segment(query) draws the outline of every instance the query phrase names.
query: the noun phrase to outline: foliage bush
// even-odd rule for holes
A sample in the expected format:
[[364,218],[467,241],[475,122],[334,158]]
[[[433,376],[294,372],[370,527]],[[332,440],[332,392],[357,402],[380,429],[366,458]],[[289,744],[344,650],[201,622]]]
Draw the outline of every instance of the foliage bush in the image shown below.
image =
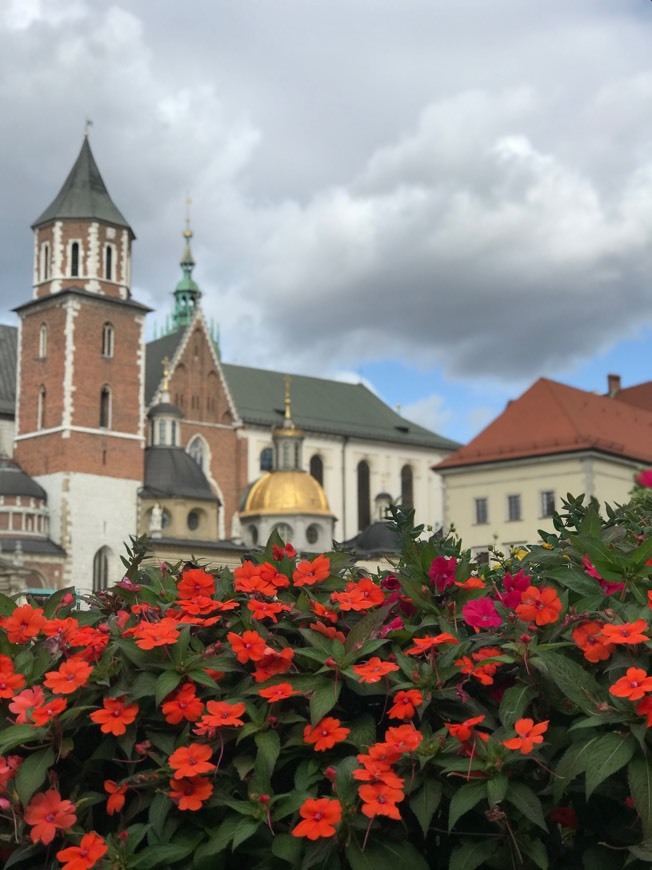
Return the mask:
[[231,867],[378,870],[437,868],[638,868],[652,863],[652,764],[648,734],[652,719],[652,678],[649,659],[652,588],[652,496],[649,489],[601,519],[595,505],[569,497],[552,533],[542,533],[540,543],[476,566],[458,539],[427,538],[409,514],[395,513],[403,549],[394,571],[366,579],[343,551],[304,561],[277,539],[236,570],[207,570],[195,565],[144,567],[141,541],[130,552],[125,579],[78,610],[69,591],[57,592],[42,608],[0,597],[0,696],[4,721],[0,734],[0,842],[7,868],[227,868]]

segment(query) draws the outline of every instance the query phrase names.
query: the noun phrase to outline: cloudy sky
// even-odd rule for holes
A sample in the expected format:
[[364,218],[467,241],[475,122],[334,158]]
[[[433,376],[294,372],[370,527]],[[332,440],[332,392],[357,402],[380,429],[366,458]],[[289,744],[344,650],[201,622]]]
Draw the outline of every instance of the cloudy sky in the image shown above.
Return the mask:
[[592,390],[605,390],[607,371],[620,372],[625,385],[652,378],[652,2],[645,0],[193,0],[3,0],[0,4],[0,175],[0,322],[16,323],[11,309],[31,296],[32,222],[56,195],[79,151],[86,117],[92,118],[91,146],[113,199],[135,229],[133,296],[154,308],[149,335],[163,323],[178,279],[186,192],[192,197],[193,250],[206,313],[220,326],[223,358],[231,362],[364,381],[404,414],[452,438],[467,440],[537,377],[548,376]]

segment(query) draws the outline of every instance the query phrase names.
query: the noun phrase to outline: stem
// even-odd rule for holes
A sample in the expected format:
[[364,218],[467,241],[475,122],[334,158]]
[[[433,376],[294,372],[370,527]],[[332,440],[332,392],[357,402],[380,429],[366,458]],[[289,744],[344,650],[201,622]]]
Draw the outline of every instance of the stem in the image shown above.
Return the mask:
[[371,817],[366,832],[362,848],[363,853],[365,849],[367,844],[368,839],[372,824],[373,824],[373,817]]

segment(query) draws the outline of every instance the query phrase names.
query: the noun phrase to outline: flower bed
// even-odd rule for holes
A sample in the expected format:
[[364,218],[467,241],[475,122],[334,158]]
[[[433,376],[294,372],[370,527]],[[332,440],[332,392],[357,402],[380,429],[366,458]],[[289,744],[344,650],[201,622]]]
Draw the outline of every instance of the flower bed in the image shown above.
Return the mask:
[[0,843],[6,867],[27,868],[286,868],[449,868],[646,867],[652,862],[652,766],[648,733],[652,724],[651,625],[652,496],[647,491],[601,520],[595,508],[570,498],[553,534],[543,535],[541,543],[480,567],[471,562],[460,541],[426,539],[408,515],[396,513],[404,548],[395,571],[365,578],[341,551],[304,560],[278,540],[234,572],[193,566],[143,568],[137,541],[125,579],[78,611],[68,591],[56,593],[42,608],[0,597],[0,697],[5,721],[0,733]]

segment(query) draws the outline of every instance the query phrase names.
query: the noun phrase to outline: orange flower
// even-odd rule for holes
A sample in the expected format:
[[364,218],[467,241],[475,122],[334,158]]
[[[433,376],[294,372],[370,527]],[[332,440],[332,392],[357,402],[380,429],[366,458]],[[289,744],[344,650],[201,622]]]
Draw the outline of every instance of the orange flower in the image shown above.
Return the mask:
[[330,576],[330,558],[319,554],[315,559],[311,561],[305,560],[300,562],[293,573],[293,582],[295,586],[313,585],[326,579]]
[[241,636],[233,632],[228,633],[227,637],[238,660],[242,665],[251,660],[255,662],[260,660],[264,656],[267,645],[265,640],[255,631],[244,631]]
[[0,625],[5,628],[9,642],[18,644],[27,643],[38,634],[46,623],[46,619],[43,614],[43,609],[37,608],[33,608],[30,604],[27,604],[16,607],[11,616],[5,618],[0,621]]
[[261,574],[262,566],[257,565],[250,561],[245,561],[243,564],[234,570],[234,590],[247,594],[252,594],[257,593],[269,597],[275,597],[277,588],[272,579],[276,575],[276,570],[272,565],[273,573],[268,573],[264,578]]
[[83,647],[82,651],[76,656],[86,661],[97,661],[103,653],[105,648],[109,641],[110,637],[109,633],[100,630],[91,626],[84,626],[68,635],[68,643],[73,647]]
[[292,606],[278,602],[266,602],[255,600],[250,600],[247,604],[248,609],[251,611],[255,619],[261,621],[265,619],[271,619],[273,623],[277,623],[277,617],[279,613],[292,611]]
[[402,753],[411,752],[417,749],[423,739],[423,734],[419,731],[411,723],[395,727],[388,728],[385,737],[385,741]]
[[616,625],[606,623],[602,628],[602,636],[605,642],[616,644],[632,645],[650,640],[647,636],[641,632],[647,627],[647,621],[640,619],[630,623],[623,623]]
[[332,623],[337,623],[339,617],[336,611],[327,608],[318,602],[316,601],[310,601],[310,608],[316,616],[322,619],[325,619]]
[[388,768],[400,759],[403,753],[396,746],[389,743],[377,743],[370,746],[367,754],[360,754],[356,756],[358,761],[365,766],[378,763],[386,764]]
[[553,623],[558,620],[562,609],[562,603],[553,587],[544,587],[540,589],[534,586],[530,586],[521,594],[521,603],[514,609],[520,620],[527,622],[534,622],[539,626]]
[[401,816],[396,804],[404,799],[404,791],[392,788],[381,782],[377,782],[360,786],[358,791],[363,803],[361,810],[363,814],[372,819],[379,815],[383,815],[396,820],[400,820]]
[[259,689],[257,693],[271,703],[277,701],[283,700],[292,696],[300,694],[297,690],[295,690],[289,682],[281,682],[271,687]]
[[56,789],[51,789],[46,792],[36,794],[31,800],[25,811],[24,817],[27,824],[32,826],[30,837],[33,843],[41,842],[45,845],[49,845],[55,837],[57,830],[65,830],[73,826],[78,821],[75,813],[76,807],[71,801],[62,799],[60,794]]
[[535,745],[543,743],[543,734],[547,731],[549,720],[535,724],[533,720],[528,718],[524,718],[516,721],[514,728],[516,732],[519,736],[506,741],[501,741],[508,749],[519,750],[521,754],[527,754],[532,751]]
[[331,717],[324,718],[314,726],[306,725],[303,732],[304,738],[304,742],[308,744],[314,744],[315,751],[324,751],[331,748],[337,743],[345,740],[350,732],[350,729],[342,727],[339,719]]
[[49,620],[43,625],[42,630],[43,634],[49,637],[56,637],[64,640],[68,642],[71,635],[79,629],[79,624],[77,620],[71,617],[63,619],[56,618]]
[[90,714],[90,719],[97,724],[101,724],[101,732],[119,736],[126,733],[126,727],[134,721],[139,711],[139,707],[137,703],[125,704],[126,696],[122,696],[118,698],[104,698],[103,703],[104,708]]
[[368,662],[353,666],[353,671],[358,675],[360,683],[374,683],[379,682],[385,676],[391,672],[398,671],[399,667],[395,663],[382,661],[378,656],[374,656]]
[[481,589],[486,587],[484,581],[477,577],[471,577],[463,582],[455,581],[454,585],[464,590]]
[[104,781],[104,789],[109,796],[107,803],[107,811],[108,815],[112,815],[121,811],[125,803],[125,795],[128,788],[126,784],[119,785],[114,781],[108,779]]
[[331,600],[338,603],[341,610],[346,611],[350,610],[359,611],[366,610],[379,605],[385,601],[385,595],[381,589],[369,578],[363,578],[357,582],[353,581],[347,583],[344,592],[335,592],[331,594]]
[[49,701],[39,706],[35,707],[32,711],[32,721],[35,726],[40,727],[46,724],[59,715],[67,708],[67,702],[62,698],[54,698]]
[[5,699],[12,698],[17,690],[22,689],[25,685],[25,677],[21,674],[14,673],[13,668],[13,664],[10,659],[11,669],[8,668],[0,670],[0,699]]
[[338,639],[341,643],[345,643],[345,636],[342,631],[338,631],[334,625],[326,626],[320,620],[313,623],[310,623],[309,628],[331,639]]
[[213,753],[210,745],[197,743],[184,747],[179,747],[168,759],[169,766],[174,770],[173,779],[191,778],[211,772],[216,769],[216,765],[209,761]]
[[157,623],[140,623],[133,631],[133,636],[137,638],[135,642],[140,649],[146,650],[150,650],[156,647],[176,644],[178,640],[178,625],[177,621],[169,617],[165,617]]
[[43,690],[40,686],[33,686],[35,687],[26,689],[15,696],[9,705],[9,710],[17,716],[16,720],[16,724],[27,724],[30,720],[28,713],[29,709],[40,706],[45,702],[45,696]]
[[179,597],[191,599],[198,596],[207,597],[214,595],[216,590],[214,578],[202,569],[199,568],[195,569],[190,569],[183,572],[181,581],[177,584],[177,588]]
[[412,718],[415,714],[417,708],[423,703],[423,697],[421,692],[416,689],[398,691],[394,696],[394,702],[388,712],[389,718],[402,720]]
[[203,802],[209,798],[213,792],[213,784],[207,779],[197,775],[196,777],[186,778],[171,779],[169,783],[170,787],[168,794],[171,799],[178,803],[178,809],[184,811],[186,810],[195,811],[200,809]]
[[489,734],[475,731],[475,726],[484,721],[485,716],[482,715],[465,720],[463,723],[443,723],[451,735],[463,743],[469,741],[474,735],[486,742],[489,738]]
[[299,810],[302,821],[292,829],[291,834],[296,837],[306,837],[311,840],[316,840],[320,838],[333,836],[336,832],[334,826],[341,821],[342,809],[340,802],[336,799],[322,798],[317,799],[309,798],[302,805]]
[[605,642],[601,633],[604,624],[594,621],[588,621],[575,627],[572,632],[572,637],[574,641],[581,650],[585,658],[589,661],[594,663],[608,659],[615,648],[614,644]]
[[71,694],[87,683],[93,669],[87,662],[75,659],[71,659],[61,664],[58,671],[46,672],[43,685],[55,694]]
[[636,706],[637,715],[646,716],[646,724],[648,728],[652,727],[652,695],[646,695],[643,699],[638,702]]
[[266,562],[259,566],[258,567],[261,580],[266,583],[271,583],[276,589],[285,588],[290,585],[290,580],[286,575],[278,571],[277,567],[268,562]]
[[201,720],[203,726],[221,727],[232,726],[239,726],[244,725],[244,721],[239,718],[244,713],[246,708],[243,702],[230,703],[222,701],[208,701],[206,705],[207,713],[204,714]]
[[404,784],[404,779],[398,776],[393,770],[390,765],[385,762],[376,761],[367,758],[362,768],[354,770],[352,775],[356,780],[370,782],[381,782],[390,788],[401,789]]
[[79,846],[71,846],[56,853],[57,859],[62,862],[61,870],[89,870],[97,864],[107,851],[108,847],[103,838],[94,832],[88,832],[82,837]]
[[167,722],[171,724],[178,724],[183,720],[191,722],[197,721],[202,714],[204,709],[204,703],[196,696],[194,683],[184,683],[176,692],[169,697],[169,700],[163,703],[161,709]]
[[446,632],[433,636],[426,636],[422,638],[412,638],[414,645],[410,649],[406,650],[406,655],[417,655],[424,654],[442,644],[449,644],[456,645],[460,642],[451,634]]
[[268,647],[266,647],[264,656],[257,663],[258,667],[253,673],[254,680],[257,682],[262,682],[275,675],[285,673],[291,668],[294,652],[289,646],[278,652]]
[[609,689],[610,693],[616,697],[627,698],[631,701],[635,701],[640,699],[647,693],[652,691],[652,677],[647,675],[646,671],[640,668],[632,668],[627,668],[626,675],[617,680]]

